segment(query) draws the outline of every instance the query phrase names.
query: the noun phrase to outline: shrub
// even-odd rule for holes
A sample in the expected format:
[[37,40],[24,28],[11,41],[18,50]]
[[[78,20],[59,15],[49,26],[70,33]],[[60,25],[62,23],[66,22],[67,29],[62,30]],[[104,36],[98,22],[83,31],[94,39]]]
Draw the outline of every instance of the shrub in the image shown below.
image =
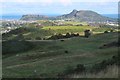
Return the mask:
[[43,40],[46,40],[46,38],[43,38]]
[[32,39],[28,37],[29,38],[24,38],[27,40],[32,40]]
[[60,40],[62,42],[66,40]]
[[66,36],[64,37],[69,38],[71,37],[70,33],[66,33]]
[[64,72],[64,74],[70,74],[74,72],[74,68],[71,66],[67,66]]
[[80,73],[85,71],[85,68],[83,64],[78,64],[75,70],[75,72]]
[[62,39],[63,37],[63,35],[62,34],[58,34],[57,37],[57,39]]
[[75,37],[77,35],[73,33],[72,33],[70,37]]
[[53,35],[49,38],[48,39],[56,40],[57,38],[57,36],[55,35]]
[[18,36],[13,39],[17,40],[24,40],[24,38],[23,34],[18,34]]
[[[51,39],[55,40],[58,39],[68,38],[75,37],[79,36],[79,33],[75,34],[74,33],[70,34],[71,33],[66,33],[66,35],[65,36],[61,34],[56,35],[52,35],[49,39],[48,37],[48,40]],[[63,41],[62,39],[61,41]]]
[[76,36],[79,36],[79,33],[77,33]]
[[66,53],[68,53],[67,49],[65,52]]
[[37,40],[41,40],[41,38],[39,37],[34,38]]
[[104,31],[104,33],[110,33],[108,31]]
[[110,32],[113,32],[113,30],[110,30]]

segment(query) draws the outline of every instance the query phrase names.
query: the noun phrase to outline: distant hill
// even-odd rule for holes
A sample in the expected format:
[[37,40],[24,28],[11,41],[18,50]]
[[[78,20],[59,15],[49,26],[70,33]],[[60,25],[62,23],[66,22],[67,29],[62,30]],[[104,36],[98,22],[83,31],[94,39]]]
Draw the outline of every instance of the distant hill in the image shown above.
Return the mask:
[[112,22],[117,21],[115,19],[103,16],[93,11],[88,10],[84,10],[76,11],[78,10],[73,10],[71,13],[62,15],[57,17],[59,19],[67,19],[80,21],[93,22],[105,22],[110,21]]
[[60,16],[54,17],[50,17],[43,15],[23,15],[21,19],[22,20],[47,20],[45,19],[50,20],[69,20],[78,21],[93,22],[108,22],[106,21],[114,22],[118,20],[116,19],[115,19],[103,16],[93,11],[87,10],[82,10],[78,11],[74,9],[71,13],[62,15]]
[[23,15],[21,19],[19,20],[27,20],[25,21],[30,20],[28,21],[33,20],[41,20],[42,19],[43,20],[48,19],[48,16],[42,15],[35,15],[29,14],[31,15],[27,14],[29,15]]

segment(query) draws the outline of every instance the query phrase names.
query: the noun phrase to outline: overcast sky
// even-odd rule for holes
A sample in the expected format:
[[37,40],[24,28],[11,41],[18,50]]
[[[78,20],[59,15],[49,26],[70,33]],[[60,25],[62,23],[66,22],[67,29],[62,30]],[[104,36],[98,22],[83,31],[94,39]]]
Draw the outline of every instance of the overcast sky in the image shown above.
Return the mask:
[[0,8],[3,11],[0,11],[0,14],[21,14],[19,15],[28,14],[46,14],[44,15],[49,14],[47,15],[52,14],[65,14],[70,12],[74,9],[81,10],[90,10],[95,11],[101,14],[117,14],[118,12],[118,0],[98,0],[100,1],[92,0],[83,0],[85,1],[81,0],[0,0],[0,6],[3,6],[1,7]]

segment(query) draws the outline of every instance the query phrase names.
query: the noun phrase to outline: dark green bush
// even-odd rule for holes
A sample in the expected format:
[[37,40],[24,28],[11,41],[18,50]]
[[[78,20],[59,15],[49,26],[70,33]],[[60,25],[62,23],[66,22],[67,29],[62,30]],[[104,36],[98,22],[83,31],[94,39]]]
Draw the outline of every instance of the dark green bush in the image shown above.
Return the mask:
[[108,31],[104,31],[104,33],[110,33]]
[[68,53],[67,49],[65,52],[66,53]]
[[34,38],[37,40],[41,40],[41,38],[39,37]]
[[78,64],[75,70],[75,72],[80,73],[85,71],[85,66],[82,64]]
[[64,72],[64,74],[69,74],[74,73],[74,68],[71,66],[67,66]]
[[71,33],[66,33],[66,35],[65,36],[61,34],[50,36],[52,37],[48,38],[48,40],[51,39],[56,40],[57,39],[61,39],[74,37],[78,37],[79,35],[79,33],[75,34],[74,33],[70,34]]
[[110,30],[110,32],[113,32],[113,30]]

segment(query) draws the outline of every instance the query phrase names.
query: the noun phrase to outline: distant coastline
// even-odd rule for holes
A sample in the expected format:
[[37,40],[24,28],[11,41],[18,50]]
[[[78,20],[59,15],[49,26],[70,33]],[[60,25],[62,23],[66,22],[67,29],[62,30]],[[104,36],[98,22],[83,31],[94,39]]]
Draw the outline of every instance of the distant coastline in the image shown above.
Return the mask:
[[2,20],[19,20],[22,16],[23,15],[2,15]]
[[[22,16],[23,15],[19,15],[13,14],[15,15],[11,15],[7,14],[9,15],[2,15],[2,20],[19,20]],[[112,18],[118,18],[118,14],[101,14],[101,15]],[[46,15],[49,16],[59,16],[61,14],[54,14],[52,15]]]

